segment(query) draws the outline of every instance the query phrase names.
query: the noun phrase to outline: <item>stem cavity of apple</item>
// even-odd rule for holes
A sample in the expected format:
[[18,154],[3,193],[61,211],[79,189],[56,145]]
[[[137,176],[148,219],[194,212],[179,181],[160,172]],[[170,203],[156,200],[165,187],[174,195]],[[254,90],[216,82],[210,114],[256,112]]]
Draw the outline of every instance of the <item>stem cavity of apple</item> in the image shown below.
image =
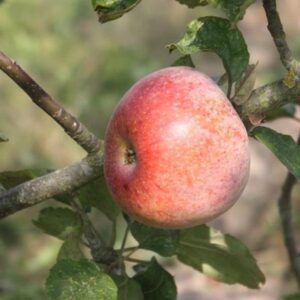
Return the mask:
[[136,154],[132,146],[131,147],[127,147],[126,149],[125,156],[125,163],[129,165],[134,164],[136,161]]

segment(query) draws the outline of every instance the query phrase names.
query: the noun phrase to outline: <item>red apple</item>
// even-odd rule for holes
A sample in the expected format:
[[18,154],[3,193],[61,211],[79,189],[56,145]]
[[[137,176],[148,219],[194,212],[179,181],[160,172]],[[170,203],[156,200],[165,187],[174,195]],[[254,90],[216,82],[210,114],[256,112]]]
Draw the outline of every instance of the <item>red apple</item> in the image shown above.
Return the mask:
[[163,228],[182,228],[204,223],[211,220],[226,211],[234,204],[241,194],[248,178],[249,168],[249,154],[247,133],[238,115],[220,88],[206,75],[188,67],[170,67],[153,73],[138,81],[124,96],[111,117],[106,133],[104,159],[104,173],[109,188],[114,198],[123,210],[134,219],[151,226]]

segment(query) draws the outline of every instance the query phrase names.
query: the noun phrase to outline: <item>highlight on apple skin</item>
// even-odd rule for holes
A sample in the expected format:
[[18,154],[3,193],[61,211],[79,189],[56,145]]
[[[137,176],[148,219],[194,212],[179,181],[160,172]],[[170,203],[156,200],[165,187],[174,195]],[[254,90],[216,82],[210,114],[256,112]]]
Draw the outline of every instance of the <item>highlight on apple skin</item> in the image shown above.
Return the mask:
[[184,228],[208,222],[228,210],[237,200],[244,189],[248,178],[250,160],[247,133],[241,120],[229,101],[217,85],[206,75],[188,67],[170,67],[154,72],[140,80],[128,90],[113,113],[106,131],[104,157],[104,173],[109,188],[115,200],[124,211],[134,219],[151,226],[162,228]]

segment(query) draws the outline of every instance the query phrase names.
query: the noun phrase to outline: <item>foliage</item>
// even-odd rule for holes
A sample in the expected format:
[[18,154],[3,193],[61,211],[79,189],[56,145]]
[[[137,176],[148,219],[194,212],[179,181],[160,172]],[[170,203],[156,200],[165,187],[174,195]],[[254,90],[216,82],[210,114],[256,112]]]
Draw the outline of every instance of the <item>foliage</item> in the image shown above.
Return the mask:
[[103,23],[114,20],[121,17],[121,16],[134,8],[141,0],[92,0],[92,4],[99,17],[99,22]]
[[[127,234],[124,235],[121,248],[116,248],[117,224],[120,218],[120,211],[113,200],[102,177],[69,194],[55,197],[59,206],[43,208],[33,224],[45,233],[61,240],[62,244],[56,258],[56,263],[50,270],[46,285],[46,291],[50,299],[86,299],[151,300],[155,299],[168,300],[176,299],[177,290],[174,278],[166,269],[162,257],[171,257],[218,281],[230,284],[237,283],[256,290],[265,281],[265,277],[248,248],[240,241],[234,237],[204,225],[182,230],[165,230],[150,227],[128,219],[126,232],[130,232],[137,244],[133,248],[126,245]],[[78,85],[80,100],[87,97],[95,108],[92,112],[83,108],[82,118],[97,123],[100,110],[110,110],[103,103],[99,103],[98,93],[104,98],[113,99],[107,106],[113,106],[121,92],[142,73],[156,65],[147,59],[135,49],[122,48],[120,44],[103,46],[105,60],[94,61],[87,59],[88,68],[80,62],[84,56],[101,56],[97,53],[80,52],[76,46],[85,35],[77,26],[78,16],[85,5],[78,2],[73,9],[66,11],[68,22],[74,26],[66,27],[64,13],[59,14],[50,26],[53,32],[48,38],[54,43],[61,44],[55,35],[62,30],[64,39],[69,40],[55,51],[65,54],[64,67],[57,72],[60,79],[52,85],[57,86],[59,95],[69,103],[78,96],[65,86],[71,77],[74,85]],[[213,52],[221,58],[226,72],[219,81],[220,85],[227,84],[228,94],[237,107],[248,99],[254,87],[255,78],[254,65],[249,65],[249,55],[247,45],[238,24],[254,0],[227,1],[223,0],[176,0],[187,7],[202,10],[204,6],[213,6],[223,12],[223,17],[215,16],[200,17],[191,21],[187,27],[186,32],[180,41],[168,45],[170,52],[176,50],[183,55],[172,64],[195,67],[193,55],[199,52]],[[291,137],[277,132],[269,128],[258,126],[248,132],[251,136],[268,147],[296,178],[300,180],[300,148]],[[132,11],[142,0],[92,0],[92,6],[98,16],[100,23],[105,23],[119,18]],[[0,172],[0,188],[9,189],[37,177],[49,173],[47,169],[29,169],[17,171]],[[29,52],[28,61],[33,61],[38,55],[42,55],[43,45],[51,48],[43,38],[26,43],[27,37],[25,33],[25,38],[16,39],[14,45],[6,47],[18,48],[20,42],[24,53]],[[95,208],[97,216],[105,216],[108,220],[112,238],[108,245],[91,218]],[[8,25],[14,29],[24,24],[26,31],[39,33],[39,26],[35,28],[21,16],[12,20],[8,15],[3,17],[2,35]],[[295,118],[295,103],[272,111],[265,119],[270,120],[286,116]],[[142,261],[132,258],[133,253],[141,249],[152,251],[152,260]],[[46,69],[52,65],[52,61],[45,59],[43,67],[39,65],[34,66],[40,77],[46,79]],[[134,267],[134,275],[130,278],[126,268],[127,262],[139,262]],[[78,66],[69,66],[68,61],[70,55],[78,61]],[[26,10],[30,12],[33,6],[20,4],[19,11]],[[5,142],[9,139],[0,131],[0,142]],[[95,81],[103,72],[106,77],[99,83]],[[287,83],[295,83],[295,73],[288,72],[294,76]],[[300,295],[296,294],[285,297],[294,300]],[[38,297],[43,298],[43,291],[37,290]],[[94,261],[87,255],[87,250],[91,251]],[[102,73],[95,71],[93,63],[97,69],[102,69]],[[34,298],[29,291],[28,297]],[[138,68],[143,65],[142,71]],[[27,297],[25,292],[22,296]]]
[[287,300],[299,300],[300,298],[300,293],[297,293],[293,294],[284,296],[284,298],[282,299]]
[[187,55],[189,54],[182,56],[175,61],[172,65],[173,66],[186,66],[190,67],[195,68],[195,66],[192,60],[191,55]]
[[76,234],[80,234],[81,230],[81,222],[78,216],[71,210],[67,208],[59,208],[47,207],[41,211],[38,220],[33,221],[36,226],[41,229],[46,233],[64,240],[70,236]]
[[113,275],[112,277],[117,285],[118,287],[118,300],[129,300],[133,299],[140,300],[144,300],[144,296],[140,285],[135,279],[124,276]]
[[57,299],[61,300],[70,299],[78,300],[85,299],[95,300],[99,299],[108,300],[115,300],[117,295],[117,289],[112,279],[107,275],[94,263],[86,259],[82,259],[77,261],[67,259],[65,260],[60,260],[51,270],[46,285],[48,293],[49,299]]
[[247,8],[253,3],[256,1],[254,0],[238,0],[234,1],[222,0],[176,0],[179,2],[186,5],[191,8],[194,8],[198,6],[204,6],[209,4],[216,7],[219,7],[225,11],[227,16],[228,16],[229,20],[233,21],[237,21],[243,18]]
[[226,19],[215,17],[203,17],[190,22],[187,28],[186,33],[180,41],[174,44],[168,46],[171,52],[175,49],[179,50],[183,54],[192,54],[201,51],[207,51],[214,52],[222,59],[225,69],[232,81],[238,80],[248,65],[249,57],[248,50],[242,35],[238,29],[232,26],[232,24]]
[[[152,228],[134,221],[129,221],[128,225],[131,232],[139,244],[136,249],[147,249],[153,251],[162,256],[166,257],[176,255],[180,261],[217,280],[228,283],[239,283],[251,288],[258,288],[259,284],[264,282],[264,276],[258,267],[254,259],[247,248],[241,242],[229,235],[224,235],[204,225],[198,226],[190,229],[178,230],[165,230]],[[141,263],[135,267],[136,275],[132,278],[137,282],[132,282],[125,273],[123,281],[127,285],[131,284],[125,288],[120,282],[123,280],[116,278],[114,274],[110,274],[112,277],[126,293],[140,293],[138,286],[140,283],[145,299],[176,299],[176,287],[173,279],[154,258],[148,263]],[[75,215],[69,209],[55,208],[48,208],[41,211],[41,215],[35,224],[49,234],[64,239],[65,241],[58,255],[58,261],[69,259],[81,259],[83,255],[80,249],[81,239],[75,233],[80,232]],[[127,256],[122,256],[123,251],[121,251],[120,256],[116,258],[116,264],[120,259],[126,261]],[[64,222],[59,222],[57,217],[65,212]],[[64,293],[62,287],[60,293]]]
[[153,258],[150,263],[146,264],[141,264],[134,266],[137,273],[133,278],[139,283],[142,289],[144,296],[145,300],[159,299],[164,300],[176,300],[177,291],[175,283],[173,277],[159,265],[155,259]]
[[251,135],[264,144],[269,148],[288,169],[296,178],[300,179],[300,147],[291,137],[287,135],[281,134],[269,128],[265,127],[256,127],[251,131]]
[[229,235],[225,235],[205,225],[201,225],[193,228],[182,230],[180,233],[179,244],[177,251],[178,259],[182,262],[193,267],[199,271],[218,280],[229,284],[238,283],[242,284],[250,288],[258,288],[260,283],[264,283],[265,279],[263,274],[258,267],[254,259],[245,245],[235,238]]
[[170,256],[175,255],[178,244],[179,232],[174,230],[165,230],[153,228],[150,227],[137,222],[134,222],[130,225],[130,229],[133,236],[138,242],[140,248],[145,249],[151,250],[156,252],[162,256]]
[[81,189],[80,190],[78,197],[85,209],[88,209],[89,207],[93,207],[97,208],[105,214],[110,220],[114,221],[118,215],[120,211],[119,209],[113,200],[107,188],[104,178],[100,178],[88,184]]

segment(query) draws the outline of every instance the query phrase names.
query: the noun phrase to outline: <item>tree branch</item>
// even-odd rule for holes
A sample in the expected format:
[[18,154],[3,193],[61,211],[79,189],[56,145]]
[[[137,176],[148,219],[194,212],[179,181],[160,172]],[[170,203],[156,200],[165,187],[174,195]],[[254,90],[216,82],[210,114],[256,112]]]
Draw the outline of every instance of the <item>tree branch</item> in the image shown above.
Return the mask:
[[0,69],[4,72],[20,87],[27,93],[34,103],[47,113],[52,118],[64,129],[66,133],[84,149],[89,153],[93,153],[98,152],[101,146],[101,141],[73,116],[68,112],[35,81],[15,62],[13,61],[2,52],[0,50]]
[[287,70],[294,70],[296,74],[300,75],[300,65],[298,61],[294,58],[288,45],[286,40],[286,36],[283,27],[278,13],[276,7],[276,0],[263,0],[263,4],[267,18],[268,22],[268,29],[271,34],[277,49],[280,55],[281,62]]
[[[279,212],[282,228],[285,245],[287,250],[292,271],[293,272],[300,289],[300,258],[298,253],[293,231],[291,209],[292,209],[291,204],[291,198],[292,190],[296,182],[296,178],[289,172],[282,187],[282,191],[281,195],[278,200]],[[298,145],[300,142],[300,136],[299,134]]]
[[249,98],[246,102],[242,104],[242,116],[246,116],[250,113],[259,113],[264,114],[268,112],[285,104],[292,103],[300,104],[300,81],[298,78],[295,82],[292,88],[285,83],[285,78],[277,81],[267,84],[254,90],[251,94]]
[[30,207],[48,199],[64,193],[71,192],[85,184],[99,177],[102,173],[102,158],[96,154],[93,154],[88,156],[79,162],[64,168],[26,182],[6,191],[0,193],[0,219],[5,217],[25,208]]

